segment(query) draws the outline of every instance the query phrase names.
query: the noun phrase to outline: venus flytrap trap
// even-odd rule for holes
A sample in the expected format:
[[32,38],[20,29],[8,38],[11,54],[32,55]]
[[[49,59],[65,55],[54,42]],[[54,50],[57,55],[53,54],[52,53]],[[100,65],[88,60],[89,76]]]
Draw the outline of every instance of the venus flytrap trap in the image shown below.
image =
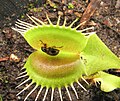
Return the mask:
[[[78,95],[76,89],[75,91],[74,82],[75,82],[79,85],[86,91],[87,91],[84,87],[84,86],[80,84],[79,80],[81,79],[83,80],[88,84],[89,84],[85,79],[85,78],[89,79],[93,79],[96,82],[101,82],[101,90],[108,92],[120,87],[120,78],[116,76],[103,72],[103,70],[107,70],[112,68],[116,69],[120,69],[120,61],[104,44],[97,36],[94,32],[86,33],[82,33],[85,31],[91,29],[93,29],[93,27],[84,29],[82,30],[78,30],[76,29],[82,25],[80,24],[74,28],[71,27],[75,24],[74,23],[78,21],[78,17],[68,26],[66,26],[66,17],[62,26],[59,25],[60,21],[60,15],[58,18],[57,24],[53,25],[47,14],[46,15],[47,19],[49,23],[50,24],[46,24],[40,20],[32,16],[27,15],[35,24],[35,25],[19,20],[16,23],[16,27],[12,29],[20,33],[26,40],[36,51],[34,52],[29,56],[27,61],[24,67],[25,71],[21,73],[19,77],[17,78],[24,78],[25,76],[29,76],[29,78],[24,81],[19,85],[16,87],[19,87],[24,84],[31,80],[33,81],[30,84],[17,94],[18,95],[20,94],[27,89],[36,82],[36,85],[25,98],[24,101],[26,101],[30,94],[34,92],[39,86],[41,88],[40,89],[37,94],[35,100],[36,101],[41,93],[42,89],[46,87],[46,89],[43,100],[44,101],[50,88],[52,89],[51,94],[51,101],[53,101],[54,93],[55,88],[59,88],[58,89],[60,96],[61,101],[63,101],[62,97],[61,88],[65,87],[68,94],[70,100],[72,100],[68,87],[71,86],[75,94],[77,99],[78,99]],[[109,80],[110,78],[114,79],[113,81]]]

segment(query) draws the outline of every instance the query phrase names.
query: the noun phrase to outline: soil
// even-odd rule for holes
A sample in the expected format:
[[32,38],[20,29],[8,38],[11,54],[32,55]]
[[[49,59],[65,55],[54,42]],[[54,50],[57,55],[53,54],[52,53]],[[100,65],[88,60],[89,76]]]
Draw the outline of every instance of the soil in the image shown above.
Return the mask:
[[[18,89],[14,88],[21,83],[25,78],[16,80],[17,77],[21,71],[21,69],[24,65],[28,56],[34,51],[27,43],[23,37],[18,33],[12,30],[11,27],[14,26],[15,20],[18,18],[31,23],[31,21],[27,18],[25,14],[27,13],[36,17],[42,20],[43,21],[47,21],[45,16],[45,12],[47,12],[49,16],[53,23],[56,23],[59,14],[63,15],[61,22],[62,25],[64,17],[65,15],[67,18],[67,25],[68,25],[77,17],[81,17],[85,10],[89,2],[88,1],[90,0],[50,0],[53,2],[46,2],[45,0],[34,2],[31,0],[19,0],[19,2],[15,0],[12,1],[12,4],[10,1],[12,0],[0,0],[1,5],[0,16],[0,69],[0,101],[23,101],[23,100],[28,93],[29,90],[28,90],[19,95],[21,96],[16,96],[16,95],[24,86]],[[87,27],[94,26],[97,34],[106,45],[110,48],[113,53],[120,57],[120,12],[119,8],[116,8],[117,3],[116,0],[103,0],[92,17],[90,18],[89,23],[84,27]],[[76,84],[75,83],[75,87],[78,93],[79,97],[79,99],[77,100],[71,88],[69,88],[73,101],[120,101],[120,89],[117,89],[111,92],[107,93],[101,91],[98,86],[97,88],[93,83],[92,85],[88,87],[84,82],[82,82],[87,88],[87,92],[83,90]],[[69,101],[69,98],[64,88],[63,88],[62,92],[63,98],[64,101]],[[37,93],[37,91],[35,91],[28,99],[27,101],[35,101],[32,99],[34,99]],[[58,93],[56,89],[54,96],[54,101],[59,101],[60,99]],[[46,101],[50,101],[50,90],[47,96]],[[44,90],[43,90],[41,95],[39,101],[43,98],[44,94]],[[71,3],[75,6],[73,7],[67,7],[70,5],[67,3]],[[108,72],[113,73],[113,69],[108,71]],[[6,7],[2,7],[2,6],[6,5],[8,5]],[[57,8],[53,5],[56,4]],[[80,22],[78,21],[76,25]]]

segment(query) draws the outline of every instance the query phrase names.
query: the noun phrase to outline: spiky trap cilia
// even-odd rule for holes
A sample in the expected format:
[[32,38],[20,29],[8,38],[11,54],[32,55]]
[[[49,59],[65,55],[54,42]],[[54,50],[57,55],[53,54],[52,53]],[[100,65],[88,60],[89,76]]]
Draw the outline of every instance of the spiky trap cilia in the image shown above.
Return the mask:
[[[79,79],[80,79],[84,80],[88,85],[88,83],[84,78],[84,77],[91,78],[96,82],[101,82],[101,90],[108,92],[120,87],[120,78],[116,76],[103,72],[103,70],[107,70],[112,68],[115,69],[119,69],[120,67],[120,61],[105,45],[97,36],[94,32],[86,33],[82,33],[85,31],[90,29],[92,28],[88,28],[83,30],[77,30],[77,29],[81,24],[74,28],[72,28],[73,24],[79,19],[75,19],[69,26],[66,26],[66,17],[62,26],[59,25],[60,19],[60,15],[58,18],[57,24],[53,25],[47,14],[46,15],[47,19],[49,23],[50,24],[46,24],[40,20],[32,16],[28,16],[35,24],[35,25],[19,20],[16,23],[16,27],[12,29],[20,33],[26,40],[36,51],[31,54],[28,58],[27,62],[23,68],[25,68],[25,72],[21,73],[19,77],[17,78],[23,78],[21,77],[29,76],[29,78],[27,79],[19,85],[16,87],[19,87],[24,84],[31,80],[33,81],[30,84],[17,94],[18,95],[20,94],[27,89],[36,82],[36,85],[25,98],[24,101],[40,86],[40,90],[39,90],[37,95],[36,96],[35,101],[37,101],[42,89],[46,87],[45,95],[44,96],[43,101],[44,101],[50,88],[52,89],[51,94],[51,101],[53,101],[54,92],[55,88],[59,88],[58,89],[60,96],[61,101],[63,101],[61,90],[62,87],[65,87],[68,94],[70,100],[72,100],[68,87],[71,86],[78,100],[78,97],[76,89],[75,91],[74,82],[75,82],[79,84],[86,92],[86,89],[80,84]],[[112,77],[113,81],[110,80]]]

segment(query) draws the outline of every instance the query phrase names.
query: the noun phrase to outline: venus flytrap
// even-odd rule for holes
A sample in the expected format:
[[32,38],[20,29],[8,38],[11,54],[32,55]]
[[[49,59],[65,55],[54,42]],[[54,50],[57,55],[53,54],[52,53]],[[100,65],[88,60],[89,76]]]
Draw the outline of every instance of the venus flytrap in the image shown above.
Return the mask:
[[[43,88],[46,87],[45,95],[44,96],[43,101],[44,101],[50,88],[52,88],[51,95],[51,101],[53,101],[54,92],[55,88],[59,88],[58,89],[60,96],[61,101],[63,100],[62,98],[61,87],[65,87],[68,94],[70,100],[72,100],[68,87],[71,86],[78,100],[78,97],[76,89],[75,91],[74,82],[75,82],[79,84],[86,92],[86,90],[83,85],[80,84],[79,80],[81,79],[85,81],[88,85],[88,82],[83,78],[92,79],[96,82],[101,82],[101,90],[108,92],[120,87],[120,78],[116,76],[102,72],[104,70],[115,68],[113,69],[119,69],[120,67],[120,61],[105,45],[97,36],[94,32],[88,33],[84,33],[82,32],[93,28],[89,28],[81,30],[77,30],[77,28],[82,24],[80,24],[74,28],[72,28],[73,24],[79,19],[77,18],[68,26],[66,26],[66,17],[62,26],[59,25],[60,21],[60,15],[58,18],[57,24],[53,25],[47,14],[46,14],[49,24],[46,24],[40,20],[32,16],[28,16],[35,24],[35,25],[19,20],[16,23],[16,27],[14,28],[13,29],[21,34],[26,40],[36,51],[31,54],[28,58],[27,62],[23,68],[25,68],[25,72],[21,73],[19,77],[17,78],[23,78],[21,77],[29,76],[29,78],[24,81],[19,85],[16,87],[19,87],[24,84],[31,80],[33,81],[30,84],[17,94],[18,95],[20,94],[27,89],[34,83],[36,83],[36,85],[30,93],[25,97],[24,101],[30,96],[30,94],[40,86],[40,89],[34,101],[38,101],[37,100]],[[109,81],[110,77],[114,79],[114,81]]]

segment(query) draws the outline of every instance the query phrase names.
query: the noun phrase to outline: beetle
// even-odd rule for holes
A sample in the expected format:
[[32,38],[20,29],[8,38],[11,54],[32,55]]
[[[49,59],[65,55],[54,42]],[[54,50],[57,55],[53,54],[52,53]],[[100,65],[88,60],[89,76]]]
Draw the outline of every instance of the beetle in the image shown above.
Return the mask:
[[41,50],[47,54],[52,56],[56,56],[59,52],[61,50],[56,49],[58,48],[62,48],[64,46],[58,47],[55,46],[49,47],[48,48],[46,43],[42,43],[44,42],[41,40],[40,40],[43,45],[41,48]]

